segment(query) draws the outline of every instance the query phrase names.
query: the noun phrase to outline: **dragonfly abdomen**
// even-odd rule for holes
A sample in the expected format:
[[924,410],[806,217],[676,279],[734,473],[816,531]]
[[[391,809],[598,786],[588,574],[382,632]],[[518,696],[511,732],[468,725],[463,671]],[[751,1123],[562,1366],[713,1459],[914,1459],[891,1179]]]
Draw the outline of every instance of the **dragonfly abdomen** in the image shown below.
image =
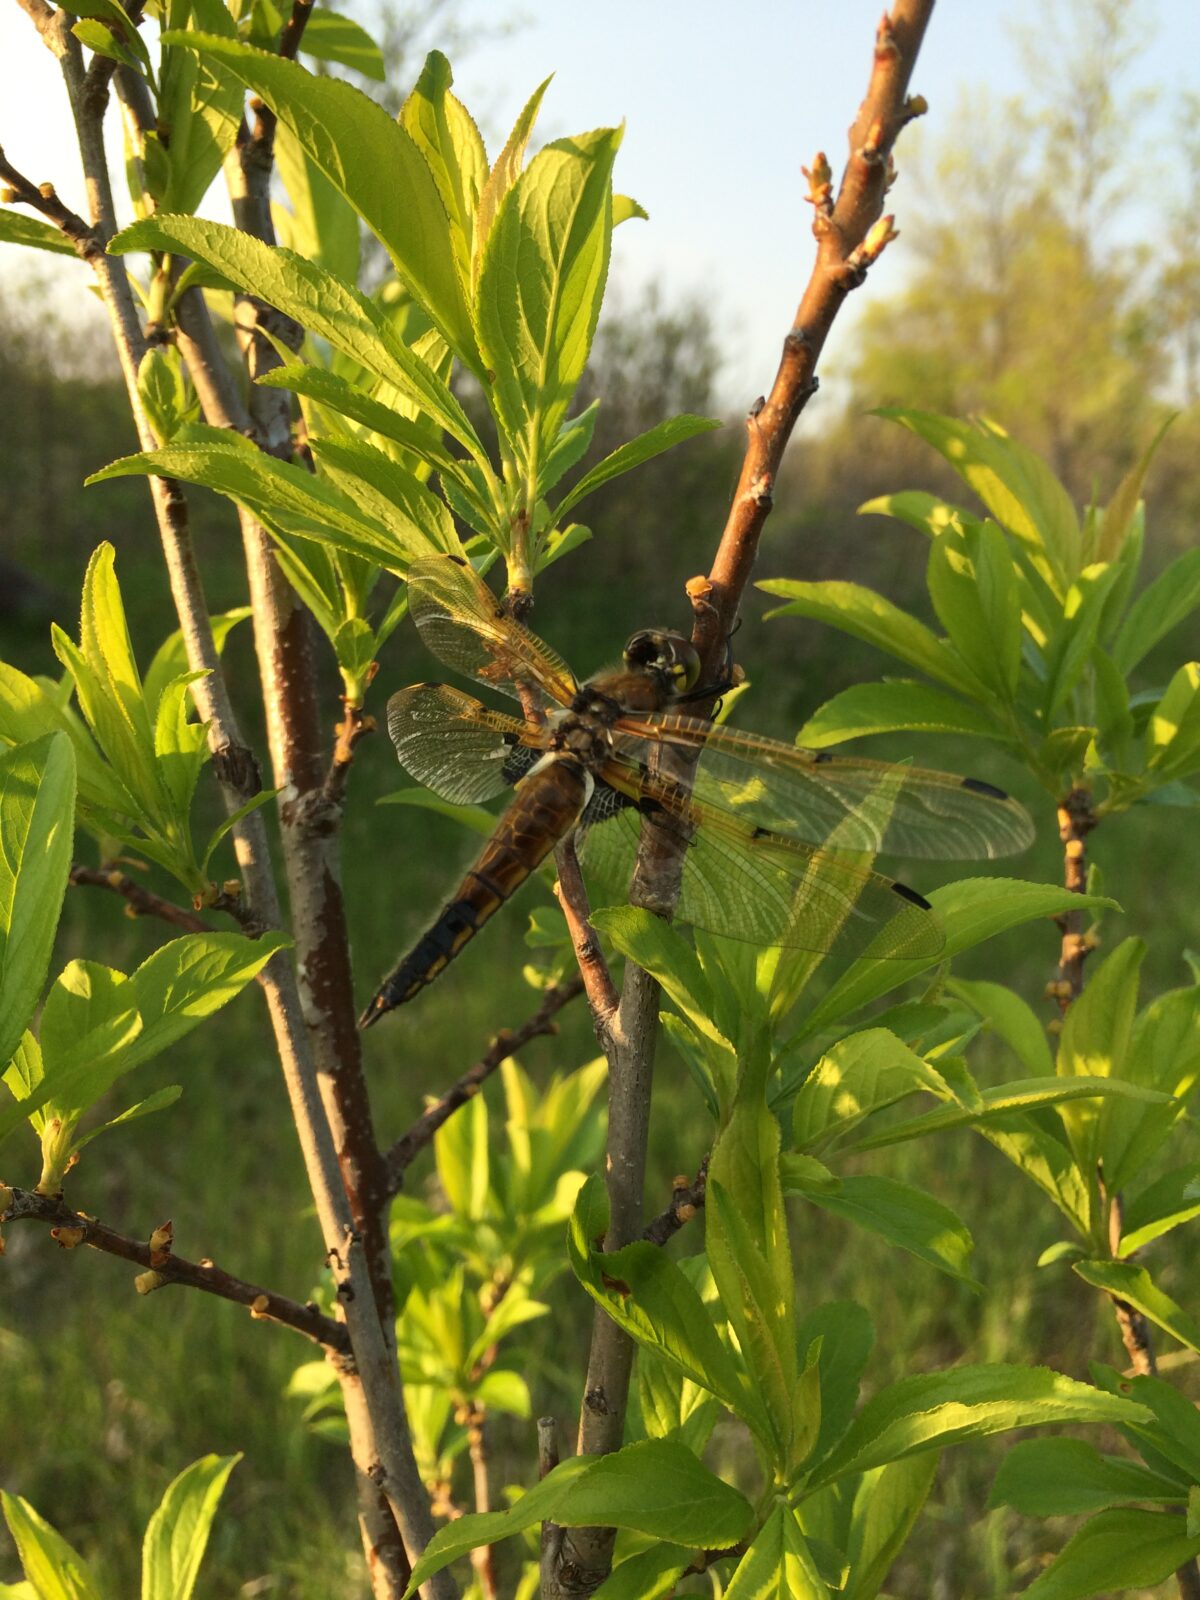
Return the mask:
[[370,1026],[388,1011],[410,1000],[436,977],[530,875],[577,822],[593,788],[590,776],[579,762],[568,756],[549,761],[522,781],[513,800],[498,822],[497,828],[435,922],[379,988],[359,1020],[362,1027]]

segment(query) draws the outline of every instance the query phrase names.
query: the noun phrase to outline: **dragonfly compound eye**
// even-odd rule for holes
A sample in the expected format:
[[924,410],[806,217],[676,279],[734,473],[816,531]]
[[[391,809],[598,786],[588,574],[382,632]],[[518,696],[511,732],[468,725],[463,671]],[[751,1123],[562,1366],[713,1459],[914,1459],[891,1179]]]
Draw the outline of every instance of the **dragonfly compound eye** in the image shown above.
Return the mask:
[[674,691],[681,692],[694,687],[700,674],[700,658],[690,642],[681,635],[659,630],[643,630],[630,637],[623,656],[629,666],[658,673],[668,679]]

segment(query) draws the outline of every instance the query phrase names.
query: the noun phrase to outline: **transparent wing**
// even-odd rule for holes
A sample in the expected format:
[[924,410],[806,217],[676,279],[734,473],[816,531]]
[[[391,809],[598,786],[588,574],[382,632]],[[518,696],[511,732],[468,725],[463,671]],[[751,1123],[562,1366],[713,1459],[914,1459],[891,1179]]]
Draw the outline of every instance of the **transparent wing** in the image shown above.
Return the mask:
[[[618,723],[620,731],[668,748],[697,753],[693,784],[696,800],[810,844],[824,844],[836,833],[839,849],[950,859],[1000,856],[1024,850],[1034,839],[1033,823],[1023,807],[1000,790],[974,779],[901,765],[829,755],[678,714],[666,714],[641,722]],[[631,750],[636,740],[622,738],[622,748]]]
[[444,554],[413,563],[408,570],[409,610],[427,647],[441,660],[459,672],[520,699],[518,685],[534,684],[552,701],[568,705],[579,685],[568,667],[541,639],[506,615],[499,602],[473,568],[462,559]]
[[519,757],[522,747],[536,739],[536,730],[520,720],[486,708],[480,702],[448,686],[422,683],[400,691],[389,698],[386,724],[400,762],[412,776],[444,799],[460,804],[480,803],[494,797],[515,781],[508,763]]
[[822,953],[833,950],[849,957],[865,954],[882,959],[933,957],[944,947],[944,933],[931,908],[918,894],[846,857],[746,825],[688,799],[673,781],[652,775],[640,778],[641,797],[585,831],[581,849],[582,862],[604,892],[626,898],[642,825],[661,831],[665,841],[685,843],[675,915],[682,921],[718,934],[763,945],[784,945]]

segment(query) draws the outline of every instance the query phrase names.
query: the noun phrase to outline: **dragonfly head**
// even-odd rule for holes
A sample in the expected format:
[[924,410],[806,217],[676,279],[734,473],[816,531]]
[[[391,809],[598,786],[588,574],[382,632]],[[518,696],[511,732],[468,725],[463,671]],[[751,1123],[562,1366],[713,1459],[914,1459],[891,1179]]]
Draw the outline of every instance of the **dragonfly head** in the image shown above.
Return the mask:
[[678,634],[660,630],[642,630],[632,636],[625,647],[624,660],[629,667],[662,676],[674,694],[685,693],[696,686],[701,670],[700,657],[690,641]]

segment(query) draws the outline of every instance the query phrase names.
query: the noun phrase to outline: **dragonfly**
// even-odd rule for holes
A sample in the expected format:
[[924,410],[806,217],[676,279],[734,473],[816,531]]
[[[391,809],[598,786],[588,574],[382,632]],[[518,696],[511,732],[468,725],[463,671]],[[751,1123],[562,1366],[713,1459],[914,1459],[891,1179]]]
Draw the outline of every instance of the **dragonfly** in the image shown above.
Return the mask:
[[731,686],[700,684],[701,661],[690,641],[671,631],[643,629],[628,639],[621,664],[580,682],[559,655],[508,612],[467,560],[441,554],[412,564],[408,575],[409,609],[423,642],[443,663],[476,683],[520,701],[521,717],[494,710],[456,688],[428,681],[396,692],[388,702],[387,725],[400,762],[413,777],[448,802],[475,805],[516,789],[490,838],[431,927],[378,988],[359,1021],[364,1028],[410,1000],[437,977],[562,840],[575,836],[585,873],[625,895],[643,829],[659,829],[681,857],[674,917],[697,928],[756,944],[887,959],[937,956],[945,936],[931,904],[916,890],[874,871],[868,863],[879,853],[947,859],[1000,856],[1026,849],[1035,835],[1029,814],[1002,790],[982,780],[798,747],[694,715],[687,708]]

